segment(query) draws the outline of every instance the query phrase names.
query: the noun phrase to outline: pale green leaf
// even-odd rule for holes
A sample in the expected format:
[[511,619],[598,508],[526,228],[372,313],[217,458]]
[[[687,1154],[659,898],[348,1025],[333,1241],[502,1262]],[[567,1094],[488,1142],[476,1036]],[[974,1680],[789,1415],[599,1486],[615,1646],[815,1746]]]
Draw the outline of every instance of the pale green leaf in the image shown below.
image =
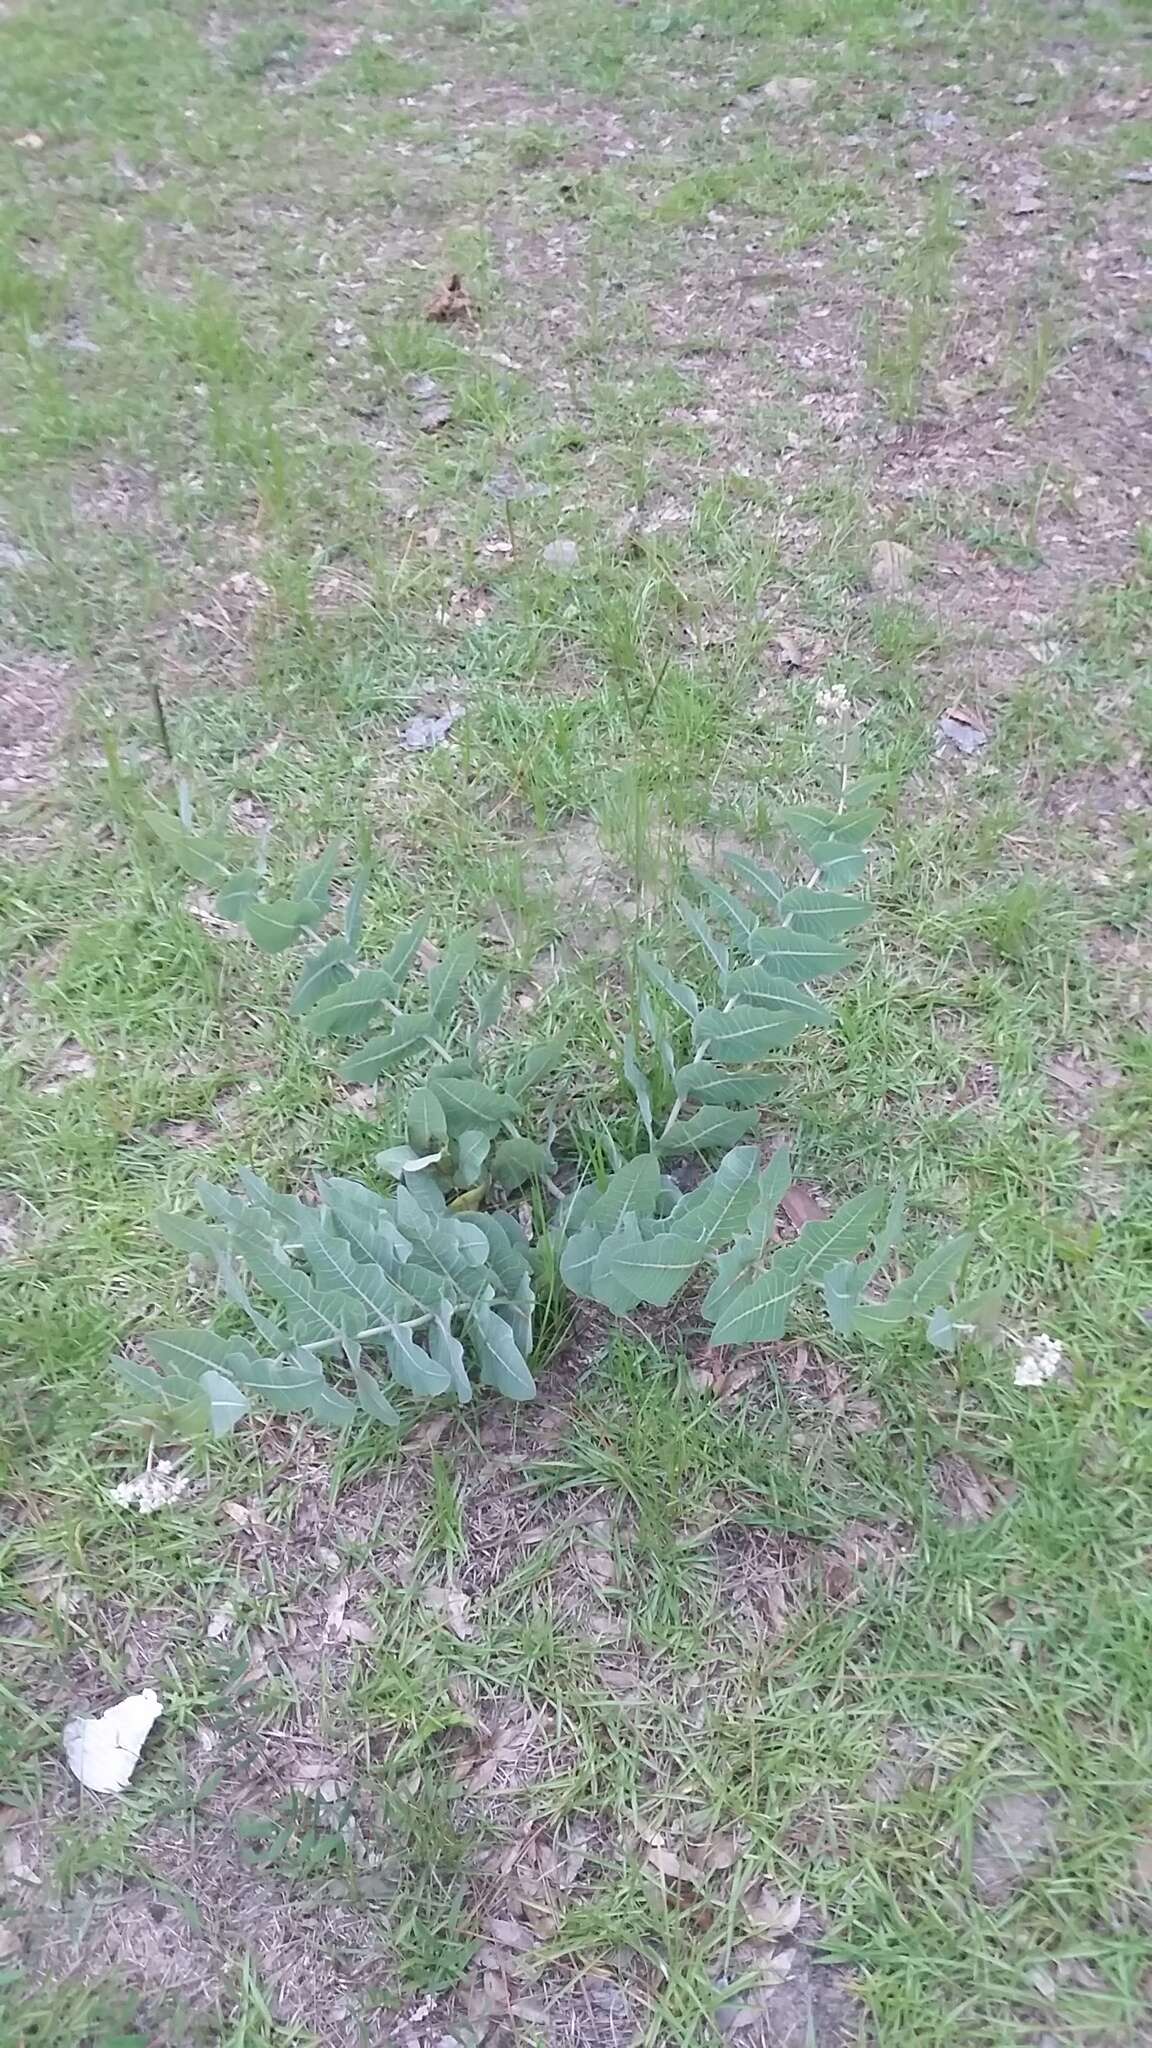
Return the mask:
[[197,1382],[206,1369],[227,1370],[230,1352],[237,1340],[230,1341],[210,1329],[177,1329],[152,1331],[143,1339],[148,1350],[163,1371]]
[[651,1093],[647,1077],[640,1064],[636,1042],[632,1034],[628,1033],[623,1040],[622,1057],[624,1075],[637,1102],[642,1122],[651,1142],[654,1136]]
[[217,893],[214,905],[216,915],[222,919],[233,922],[240,922],[246,908],[258,895],[263,884],[263,877],[255,868],[243,868],[228,877]]
[[770,1074],[728,1074],[710,1062],[701,1060],[676,1069],[673,1079],[677,1094],[705,1105],[744,1109],[763,1104],[775,1098],[783,1085],[780,1077]]
[[607,1281],[622,1288],[633,1297],[634,1302],[659,1307],[667,1306],[701,1261],[703,1246],[700,1238],[677,1229],[665,1229],[653,1236],[618,1245],[614,1236],[603,1244],[597,1261],[596,1276],[598,1284]]
[[490,1170],[492,1179],[507,1190],[514,1190],[529,1179],[546,1177],[555,1165],[550,1151],[546,1146],[525,1137],[505,1138],[495,1147],[491,1157]]
[[402,983],[427,934],[430,918],[427,914],[423,914],[397,937],[389,951],[379,964],[380,970],[390,976],[398,986]]
[[293,896],[299,900],[307,900],[316,904],[322,913],[328,909],[331,889],[342,855],[343,848],[337,843],[318,858],[302,867],[293,884]]
[[443,958],[427,975],[427,999],[429,1008],[438,1023],[448,1023],[459,999],[463,981],[479,960],[479,948],[475,940],[470,938],[457,941],[449,947]]
[[789,1044],[806,1028],[804,1019],[786,1011],[777,1017],[754,1004],[744,1003],[722,1011],[714,1008],[703,1010],[696,1022],[694,1036],[700,1052],[706,1051],[718,1059],[738,1063],[754,1061]]
[[254,943],[262,950],[274,954],[285,950],[297,940],[303,931],[319,922],[323,913],[320,907],[309,899],[280,898],[261,903],[252,900],[243,908],[242,921]]
[[393,1427],[399,1427],[403,1421],[401,1416],[384,1394],[379,1382],[371,1372],[362,1366],[357,1366],[354,1370],[353,1377],[361,1407],[372,1420]]
[[448,1142],[448,1126],[443,1106],[437,1094],[431,1087],[425,1085],[414,1088],[408,1097],[405,1108],[406,1137],[418,1155],[426,1157],[443,1152]]
[[521,1112],[521,1105],[515,1097],[492,1088],[471,1074],[466,1077],[459,1077],[441,1068],[429,1072],[427,1083],[439,1099],[447,1117],[449,1130],[455,1132],[469,1125],[489,1125],[492,1131],[498,1130],[504,1122],[516,1119]]
[[364,902],[371,879],[371,870],[366,866],[362,866],[354,877],[345,909],[343,924],[343,935],[350,952],[355,953],[359,947],[362,935]]
[[446,1308],[434,1317],[427,1334],[428,1351],[435,1364],[448,1373],[451,1387],[461,1406],[472,1400],[472,1388],[466,1366],[463,1347],[451,1328],[450,1311]]
[[398,1018],[392,1030],[369,1039],[365,1045],[349,1055],[342,1061],[338,1070],[341,1079],[349,1083],[370,1083],[401,1066],[414,1057],[436,1032],[435,1020],[425,1011]]
[[761,1166],[759,1149],[752,1145],[729,1150],[712,1174],[677,1202],[668,1220],[670,1229],[695,1240],[699,1249],[725,1244],[744,1229],[758,1200]]
[[335,936],[306,957],[289,1005],[290,1014],[299,1017],[311,1010],[321,999],[352,979],[352,951],[343,937]]
[[691,986],[673,976],[657,958],[647,951],[640,950],[639,961],[642,971],[653,985],[690,1018],[696,1015],[700,1007],[700,1000]]
[[249,1404],[245,1395],[231,1380],[215,1369],[210,1369],[200,1373],[199,1384],[206,1401],[210,1429],[213,1436],[221,1437],[230,1433],[249,1411]]
[[602,1237],[608,1235],[615,1227],[621,1217],[630,1212],[645,1215],[652,1215],[661,1191],[660,1167],[652,1153],[643,1153],[619,1168],[596,1195],[583,1216],[584,1223],[595,1227]]
[[944,1300],[961,1273],[974,1241],[971,1235],[963,1234],[943,1241],[931,1249],[917,1264],[910,1275],[894,1289],[888,1298],[890,1304],[912,1314],[927,1313]]
[[792,930],[808,935],[834,940],[865,923],[872,914],[871,902],[854,895],[802,886],[789,890],[779,902],[780,915]]
[[749,949],[757,961],[772,975],[794,982],[803,982],[834,973],[853,961],[852,951],[831,940],[784,929],[772,931],[761,929]]
[[697,907],[682,898],[676,905],[677,911],[684,922],[697,938],[721,973],[726,972],[729,964],[729,955],[727,946],[714,932]]
[[770,972],[762,966],[751,966],[731,972],[724,980],[724,998],[754,1003],[764,1014],[765,1020],[786,1017],[796,1020],[798,1029],[832,1024],[834,1014],[799,983]]
[[725,855],[726,863],[744,884],[765,903],[777,909],[786,892],[785,884],[773,870],[759,866],[742,855],[731,852]]
[[431,1398],[451,1390],[452,1376],[447,1366],[432,1359],[429,1354],[415,1343],[410,1333],[403,1326],[397,1325],[384,1332],[381,1342],[386,1353],[393,1376],[400,1385],[421,1398]]
[[468,1334],[478,1359],[482,1384],[493,1388],[507,1398],[519,1400],[531,1398],[536,1392],[535,1383],[525,1360],[517,1348],[511,1329],[503,1319],[487,1308],[477,1307],[468,1318]]
[[320,999],[312,1008],[307,1020],[307,1028],[311,1036],[331,1039],[358,1035],[374,1021],[385,1004],[395,1002],[398,991],[394,977],[382,968],[362,970]]
[[689,1117],[679,1119],[658,1142],[658,1150],[663,1157],[675,1157],[691,1152],[712,1152],[737,1143],[757,1127],[758,1119],[753,1111],[730,1110],[718,1105],[707,1105],[698,1109]]

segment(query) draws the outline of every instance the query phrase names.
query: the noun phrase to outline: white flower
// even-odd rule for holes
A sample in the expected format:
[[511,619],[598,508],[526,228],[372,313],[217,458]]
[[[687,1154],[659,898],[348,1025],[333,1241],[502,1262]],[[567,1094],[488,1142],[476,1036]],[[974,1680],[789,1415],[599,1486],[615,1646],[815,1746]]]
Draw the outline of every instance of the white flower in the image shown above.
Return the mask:
[[1059,1343],[1046,1334],[1040,1334],[1022,1351],[1014,1372],[1014,1383],[1021,1387],[1038,1387],[1050,1383],[1057,1375],[1065,1362],[1065,1355]]
[[110,1490],[109,1498],[117,1506],[136,1507],[141,1514],[150,1514],[175,1503],[187,1490],[189,1483],[188,1476],[175,1470],[173,1463],[167,1459],[160,1459],[137,1477],[120,1483]]
[[816,689],[814,700],[818,714],[814,722],[817,729],[825,729],[830,725],[847,721],[852,712],[852,701],[846,689],[840,683]]

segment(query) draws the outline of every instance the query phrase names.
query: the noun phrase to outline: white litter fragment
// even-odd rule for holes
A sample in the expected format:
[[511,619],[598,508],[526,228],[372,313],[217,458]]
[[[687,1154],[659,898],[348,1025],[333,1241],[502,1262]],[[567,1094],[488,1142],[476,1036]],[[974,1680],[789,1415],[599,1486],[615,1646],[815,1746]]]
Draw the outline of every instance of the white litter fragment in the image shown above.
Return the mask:
[[69,1767],[84,1789],[100,1793],[118,1793],[126,1790],[138,1762],[146,1737],[163,1710],[162,1704],[155,1690],[148,1688],[121,1701],[97,1717],[78,1717],[67,1724],[63,1732],[63,1746]]
[[109,1499],[118,1506],[135,1507],[143,1516],[172,1505],[185,1494],[190,1483],[187,1475],[177,1470],[171,1460],[160,1459],[134,1478],[121,1482],[110,1490]]
[[1065,1362],[1063,1350],[1058,1342],[1044,1333],[1034,1338],[1021,1354],[1014,1369],[1014,1383],[1021,1387],[1038,1387],[1046,1385],[1056,1378]]

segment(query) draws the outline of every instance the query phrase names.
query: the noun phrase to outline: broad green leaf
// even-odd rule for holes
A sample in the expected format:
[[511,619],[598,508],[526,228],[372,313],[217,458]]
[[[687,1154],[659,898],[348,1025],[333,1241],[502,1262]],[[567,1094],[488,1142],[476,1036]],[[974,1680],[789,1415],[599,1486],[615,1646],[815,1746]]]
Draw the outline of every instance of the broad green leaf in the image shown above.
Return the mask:
[[761,929],[749,949],[760,964],[772,975],[794,982],[803,982],[837,972],[855,958],[852,952],[834,941],[785,929],[773,931]]
[[846,1201],[828,1218],[805,1223],[797,1238],[786,1250],[795,1262],[798,1280],[818,1280],[839,1262],[856,1257],[867,1245],[884,1204],[884,1190],[868,1190]]
[[472,1227],[481,1230],[488,1242],[488,1262],[497,1280],[500,1291],[511,1300],[518,1294],[523,1279],[531,1274],[531,1248],[517,1219],[504,1210],[495,1212],[478,1212],[469,1218]]
[[428,1330],[427,1339],[429,1353],[435,1363],[448,1373],[451,1387],[461,1406],[472,1400],[472,1386],[468,1375],[463,1347],[451,1328],[450,1310],[446,1307],[433,1320]]
[[621,1255],[642,1247],[646,1241],[645,1230],[654,1228],[650,1219],[644,1225],[635,1213],[627,1212],[619,1221],[610,1235],[602,1239],[590,1275],[590,1297],[618,1315],[631,1314],[640,1302],[640,1295],[616,1267]]
[[316,1211],[297,1196],[278,1191],[265,1179],[248,1166],[238,1168],[238,1177],[251,1203],[266,1214],[253,1217],[251,1210],[246,1213],[245,1222],[254,1224],[264,1232],[283,1241],[288,1241],[316,1221]]
[[295,1342],[306,1345],[317,1342],[343,1342],[343,1325],[341,1319],[322,1298],[310,1278],[255,1237],[243,1236],[236,1245],[253,1283],[289,1313]]
[[[288,1331],[261,1310],[253,1301],[229,1252],[221,1258],[218,1271],[221,1287],[225,1296],[246,1315],[263,1342],[271,1346],[274,1353],[279,1356],[288,1348],[291,1340]],[[326,1346],[332,1341],[329,1337],[314,1340],[317,1344]]]
[[647,1077],[640,1064],[636,1042],[632,1034],[628,1033],[623,1040],[622,1059],[624,1075],[637,1102],[642,1122],[651,1142],[654,1137],[651,1093]]
[[195,1402],[199,1391],[197,1381],[174,1375],[166,1377],[158,1371],[122,1354],[111,1359],[112,1368],[119,1380],[143,1401],[149,1409],[162,1409],[177,1401]]
[[475,1051],[486,1035],[494,1029],[503,1011],[508,985],[508,974],[500,973],[473,995],[475,1021],[469,1036],[470,1049]]
[[811,850],[814,863],[820,870],[823,881],[838,889],[849,887],[861,878],[868,866],[868,855],[866,851],[846,850],[839,841],[826,844],[816,843]]
[[666,1229],[653,1236],[616,1247],[614,1238],[605,1241],[601,1248],[596,1271],[597,1281],[610,1280],[631,1294],[636,1302],[665,1308],[700,1263],[704,1246],[700,1238],[677,1229]]
[[380,1172],[398,1181],[405,1176],[434,1171],[441,1161],[441,1147],[431,1154],[420,1152],[409,1144],[405,1143],[386,1148],[374,1155],[374,1164]]
[[410,1333],[400,1324],[384,1332],[381,1340],[394,1378],[409,1391],[423,1398],[432,1398],[450,1390],[452,1376],[447,1366],[434,1360],[414,1342]]
[[343,935],[350,952],[354,954],[359,947],[362,938],[364,902],[371,878],[371,871],[366,865],[356,872],[348,897],[343,920]]
[[185,873],[203,886],[219,889],[231,880],[243,858],[240,843],[224,834],[193,834],[177,818],[162,811],[148,811],[145,821],[147,827],[162,844]]
[[309,899],[279,898],[263,903],[251,901],[243,908],[242,921],[254,943],[262,950],[274,954],[285,950],[297,940],[303,931],[319,922],[323,913],[320,907]]
[[523,1108],[514,1096],[495,1090],[471,1074],[466,1078],[447,1073],[442,1069],[432,1069],[426,1083],[439,1099],[447,1117],[449,1130],[455,1132],[469,1125],[488,1124],[492,1131],[498,1130],[506,1120],[515,1120]]
[[321,999],[351,980],[353,972],[351,949],[342,937],[335,936],[306,957],[289,1005],[290,1014],[299,1017],[311,1010]]
[[789,890],[781,900],[779,907],[782,920],[786,920],[792,930],[808,935],[834,940],[865,923],[873,913],[870,901],[853,895],[801,886]]
[[504,1320],[487,1308],[477,1307],[468,1318],[468,1333],[480,1366],[481,1383],[512,1399],[529,1399],[536,1393],[535,1383],[525,1360],[517,1348],[510,1328]]
[[[335,1388],[320,1374],[314,1383],[310,1404],[311,1413],[318,1422],[336,1427],[344,1427],[354,1420],[357,1412],[356,1405],[347,1395]],[[295,1361],[303,1368],[310,1363],[309,1354],[304,1351],[296,1351]]]
[[215,1262],[227,1248],[227,1232],[183,1213],[163,1212],[153,1217],[154,1224],[160,1235],[171,1245],[190,1256]]
[[686,900],[680,898],[675,906],[683,921],[695,935],[721,973],[726,972],[729,964],[729,955],[727,946],[713,931],[697,907]]
[[761,1163],[758,1147],[736,1147],[727,1153],[711,1176],[677,1201],[668,1220],[670,1229],[694,1240],[699,1250],[729,1242],[744,1229],[758,1200]]
[[782,1198],[791,1184],[792,1164],[787,1148],[779,1147],[759,1176],[755,1202],[747,1220],[747,1231],[717,1261],[717,1272],[703,1303],[703,1312],[710,1321],[719,1321],[725,1316],[731,1303],[750,1280],[760,1261]]
[[173,1329],[150,1332],[144,1340],[146,1347],[156,1362],[164,1371],[196,1382],[206,1369],[227,1370],[230,1353],[236,1342],[204,1329]]
[[427,933],[431,917],[424,913],[399,935],[379,965],[381,971],[389,975],[399,986],[403,981]]
[[550,1150],[533,1140],[520,1136],[503,1139],[493,1150],[490,1166],[491,1178],[507,1190],[514,1190],[530,1178],[541,1178],[551,1173],[554,1163]]
[[725,855],[726,863],[745,885],[762,900],[777,909],[786,892],[785,884],[773,870],[761,867],[739,854],[729,853]]
[[787,1011],[778,1016],[751,1003],[740,1003],[727,1010],[711,1008],[702,1011],[696,1022],[694,1036],[699,1050],[711,1054],[714,1058],[737,1063],[754,1061],[791,1043],[806,1027],[805,1019]]
[[359,1401],[365,1413],[373,1420],[392,1427],[400,1426],[403,1419],[384,1394],[378,1380],[368,1369],[358,1365],[354,1370],[353,1376]]
[[208,1369],[199,1375],[199,1384],[207,1403],[209,1425],[213,1436],[221,1437],[230,1433],[249,1411],[249,1404],[245,1395],[231,1380],[215,1369]]
[[726,1109],[718,1105],[707,1105],[698,1109],[689,1117],[679,1119],[658,1142],[658,1152],[665,1157],[677,1157],[689,1152],[714,1152],[724,1146],[734,1145],[756,1128],[758,1120],[754,1112]]
[[561,1252],[560,1263],[561,1278],[572,1293],[584,1299],[592,1299],[592,1275],[603,1238],[601,1231],[594,1226],[586,1225],[566,1240]]
[[258,896],[263,884],[263,878],[255,868],[242,868],[230,876],[217,893],[214,906],[217,917],[233,922],[238,922],[242,919],[245,909]]
[[800,1280],[796,1271],[795,1246],[789,1246],[778,1252],[765,1269],[729,1296],[715,1322],[711,1339],[712,1345],[761,1343],[778,1340],[785,1332],[793,1298]]
[[631,1160],[612,1174],[603,1189],[598,1192],[581,1220],[587,1225],[595,1227],[602,1237],[612,1232],[623,1215],[632,1212],[642,1215],[652,1215],[661,1191],[659,1163],[652,1153],[644,1153]]
[[232,1360],[231,1375],[246,1393],[258,1396],[278,1413],[312,1411],[318,1385],[325,1379],[320,1364],[306,1352],[298,1352],[291,1356],[277,1356],[270,1359],[258,1357],[249,1350],[242,1358]]
[[833,1013],[798,982],[774,974],[757,965],[731,972],[724,980],[724,998],[753,1003],[763,1011],[766,1019],[786,1016],[796,1019],[800,1029],[833,1023]]
[[369,1027],[384,1004],[396,1002],[398,991],[394,977],[381,968],[363,970],[327,994],[313,1006],[307,1020],[307,1028],[312,1037],[333,1038],[355,1036]]
[[645,950],[641,950],[638,957],[642,971],[652,983],[678,1008],[691,1018],[696,1015],[700,1007],[700,1001],[692,987],[674,977],[655,956]]
[[456,1164],[456,1183],[463,1189],[473,1189],[483,1180],[492,1146],[491,1130],[477,1126],[460,1129],[453,1141]]
[[479,948],[475,940],[470,938],[457,941],[449,947],[443,958],[427,975],[427,995],[428,1007],[439,1023],[446,1023],[450,1021],[459,998],[463,982],[479,960]]
[[342,855],[343,848],[337,843],[317,859],[303,866],[296,877],[293,886],[293,895],[296,899],[312,901],[324,912],[328,909],[331,889]]
[[447,1208],[444,1195],[431,1175],[423,1174],[397,1188],[394,1198],[396,1221],[401,1231],[414,1242],[422,1242],[428,1231],[430,1219],[434,1221],[444,1217]]
[[318,1226],[302,1240],[302,1249],[319,1288],[329,1297],[355,1301],[362,1319],[362,1328],[403,1317],[407,1304],[397,1284],[381,1266],[356,1259],[345,1240],[329,1236]]
[[448,1144],[448,1125],[443,1106],[437,1093],[427,1085],[415,1088],[408,1097],[405,1109],[405,1122],[408,1141],[419,1155],[426,1156],[442,1152]]
[[435,1021],[428,1012],[419,1012],[399,1018],[391,1031],[371,1038],[360,1048],[342,1061],[338,1070],[341,1079],[350,1083],[368,1083],[378,1079],[415,1057],[422,1045],[426,1044],[436,1031]]
[[759,929],[756,913],[746,904],[720,885],[708,880],[701,880],[699,886],[711,904],[734,934],[743,950],[748,950],[751,941]]
[[768,1102],[778,1095],[783,1084],[779,1076],[766,1074],[728,1074],[708,1061],[696,1061],[677,1070],[672,1079],[678,1094],[705,1105],[741,1109],[753,1107]]
[[217,1184],[199,1179],[195,1185],[195,1192],[202,1206],[211,1217],[231,1228],[248,1223],[251,1215],[249,1205],[237,1195]]
[[513,1093],[524,1092],[537,1085],[555,1071],[560,1064],[567,1047],[566,1035],[558,1035],[531,1046],[519,1061],[512,1082]]
[[917,1264],[910,1275],[894,1289],[888,1298],[889,1303],[913,1314],[927,1313],[944,1300],[962,1271],[974,1241],[969,1233],[942,1241],[931,1249]]
[[392,1204],[388,1198],[356,1181],[339,1176],[316,1175],[316,1184],[321,1200],[326,1206],[335,1227],[349,1244],[356,1257],[377,1264],[388,1256],[404,1262],[412,1248],[397,1226]]

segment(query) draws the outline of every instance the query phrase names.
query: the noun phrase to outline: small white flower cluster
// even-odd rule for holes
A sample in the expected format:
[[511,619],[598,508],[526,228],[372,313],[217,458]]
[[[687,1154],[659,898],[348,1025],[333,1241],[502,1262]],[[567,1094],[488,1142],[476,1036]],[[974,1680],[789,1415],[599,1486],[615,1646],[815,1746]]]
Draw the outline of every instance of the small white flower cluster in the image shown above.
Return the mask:
[[171,1460],[161,1458],[136,1477],[122,1482],[111,1489],[109,1498],[115,1505],[127,1507],[136,1507],[142,1515],[154,1513],[160,1509],[174,1504],[188,1490],[189,1476],[176,1470]]
[[1065,1355],[1059,1342],[1045,1334],[1040,1334],[1023,1349],[1014,1370],[1015,1385],[1022,1387],[1039,1387],[1050,1383],[1057,1375],[1065,1362]]
[[825,729],[832,725],[846,723],[852,712],[852,701],[846,689],[840,683],[816,689],[814,701],[818,712],[814,722],[817,729]]

